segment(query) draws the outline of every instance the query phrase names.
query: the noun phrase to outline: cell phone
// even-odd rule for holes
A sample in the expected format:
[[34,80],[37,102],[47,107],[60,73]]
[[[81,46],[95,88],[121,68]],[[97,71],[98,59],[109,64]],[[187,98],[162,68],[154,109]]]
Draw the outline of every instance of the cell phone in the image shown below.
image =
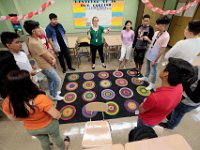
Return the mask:
[[148,34],[148,32],[144,32],[143,35],[143,36],[147,36]]

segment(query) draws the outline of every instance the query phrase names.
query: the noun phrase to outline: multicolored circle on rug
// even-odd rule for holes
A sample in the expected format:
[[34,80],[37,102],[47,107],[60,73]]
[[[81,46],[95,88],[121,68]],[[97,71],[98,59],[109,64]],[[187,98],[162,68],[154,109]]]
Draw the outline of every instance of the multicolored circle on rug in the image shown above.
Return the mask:
[[137,75],[137,71],[131,70],[127,70],[127,74],[130,76],[136,76]]
[[74,102],[77,98],[77,94],[73,92],[69,92],[65,94],[64,97],[64,102],[66,103],[70,103]]
[[84,79],[87,80],[92,80],[94,78],[94,74],[92,73],[85,73],[83,76]]
[[66,105],[68,106],[64,106],[60,111],[61,115],[61,119],[64,120],[69,120],[73,118],[75,116],[76,112],[76,108],[72,105]]
[[78,83],[76,82],[69,82],[66,86],[66,90],[71,91],[73,91],[77,89],[78,87]]
[[115,84],[119,86],[123,87],[128,85],[128,81],[127,80],[122,78],[119,78],[115,80]]
[[123,77],[123,72],[119,71],[114,71],[113,74],[113,76],[119,78]]
[[132,97],[134,93],[133,92],[130,88],[124,87],[119,90],[119,94],[124,98],[131,98]]
[[142,96],[149,96],[151,93],[151,91],[145,89],[147,88],[144,86],[138,86],[136,89],[137,92]]
[[109,73],[107,72],[99,72],[98,75],[99,78],[103,79],[107,79],[109,77]]
[[137,78],[133,77],[132,79],[131,77],[131,82],[135,85],[141,85],[145,82],[143,81],[142,81]]
[[85,81],[83,84],[83,88],[87,90],[93,89],[95,86],[95,82],[93,81]]
[[101,92],[101,97],[106,100],[110,100],[114,99],[116,95],[114,91],[110,89],[106,89],[102,91]]
[[124,104],[125,109],[129,112],[132,113],[134,113],[137,108],[138,108],[139,104],[135,101],[131,99],[127,100],[126,100]]
[[94,101],[95,100],[97,95],[96,94],[94,91],[87,91],[83,93],[82,98],[84,101],[89,102]]
[[100,86],[103,88],[108,88],[112,86],[112,82],[109,80],[101,80],[100,82]]
[[117,114],[118,114],[119,110],[119,107],[117,103],[111,101],[106,103],[108,106],[108,111],[107,109],[106,114],[113,116]]
[[82,106],[82,115],[86,118],[90,118],[91,116],[91,118],[97,115],[97,112],[92,112],[92,113],[86,110],[86,104],[83,108]]
[[78,75],[80,74],[72,74],[68,76],[68,80],[70,81],[74,81],[78,80],[80,76]]

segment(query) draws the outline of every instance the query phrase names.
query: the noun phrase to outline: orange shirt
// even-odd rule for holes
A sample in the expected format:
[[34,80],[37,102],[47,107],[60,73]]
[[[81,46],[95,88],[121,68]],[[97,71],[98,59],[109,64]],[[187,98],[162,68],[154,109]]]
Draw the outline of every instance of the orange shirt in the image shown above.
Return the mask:
[[[45,127],[52,121],[52,117],[47,113],[48,110],[53,107],[53,103],[47,96],[43,94],[40,94],[36,96],[34,100],[34,107],[35,111],[34,113],[32,109],[30,112],[30,115],[26,118],[17,118],[18,120],[23,121],[24,125],[25,128],[28,129],[33,130],[40,129]],[[9,115],[13,114],[13,112],[9,107],[9,99],[7,96],[4,101],[2,105],[3,109],[5,114]]]

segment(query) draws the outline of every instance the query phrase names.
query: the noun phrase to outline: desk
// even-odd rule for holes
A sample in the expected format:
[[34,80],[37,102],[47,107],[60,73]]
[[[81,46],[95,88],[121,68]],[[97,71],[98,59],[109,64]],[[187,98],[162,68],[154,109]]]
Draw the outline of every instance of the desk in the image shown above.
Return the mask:
[[75,57],[76,55],[76,50],[75,50],[77,43],[78,37],[68,37],[68,48],[73,50],[74,54]]
[[[108,35],[110,36],[106,35],[108,36],[104,36],[105,41],[106,55],[106,60],[109,56],[109,62],[110,60],[110,53],[115,53],[119,55],[120,47],[122,44],[121,38],[120,35]],[[113,52],[112,47],[115,47],[115,49]]]
[[123,145],[121,144],[114,144],[114,145],[102,147],[95,148],[89,149],[84,149],[87,150],[125,150]]
[[161,137],[150,139],[135,142],[127,143],[125,145],[125,150],[192,150],[192,149],[185,139],[180,135],[179,134],[175,134],[173,135],[172,135]]

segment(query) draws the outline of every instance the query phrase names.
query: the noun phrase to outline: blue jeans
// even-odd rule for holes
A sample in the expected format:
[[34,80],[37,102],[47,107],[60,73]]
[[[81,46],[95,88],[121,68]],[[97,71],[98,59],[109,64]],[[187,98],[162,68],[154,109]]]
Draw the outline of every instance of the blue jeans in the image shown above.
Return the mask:
[[138,117],[137,123],[137,127],[144,127],[142,126],[154,127],[143,123],[143,121]]
[[151,61],[147,59],[147,66],[146,73],[145,77],[149,78],[150,72],[152,75],[152,82],[150,82],[154,84],[156,80],[157,71],[158,67],[158,63],[157,63],[153,66],[151,65]]
[[61,80],[56,71],[54,68],[52,68],[48,70],[42,70],[42,73],[47,77],[48,83],[48,88],[51,96],[56,97],[57,95],[57,93],[59,89],[60,83],[61,85]]
[[174,110],[171,115],[171,117],[169,121],[167,123],[167,127],[170,129],[172,129],[176,127],[180,122],[184,115],[188,112],[192,111],[192,110],[197,108],[199,106],[191,106],[185,105],[185,104],[181,102]]

